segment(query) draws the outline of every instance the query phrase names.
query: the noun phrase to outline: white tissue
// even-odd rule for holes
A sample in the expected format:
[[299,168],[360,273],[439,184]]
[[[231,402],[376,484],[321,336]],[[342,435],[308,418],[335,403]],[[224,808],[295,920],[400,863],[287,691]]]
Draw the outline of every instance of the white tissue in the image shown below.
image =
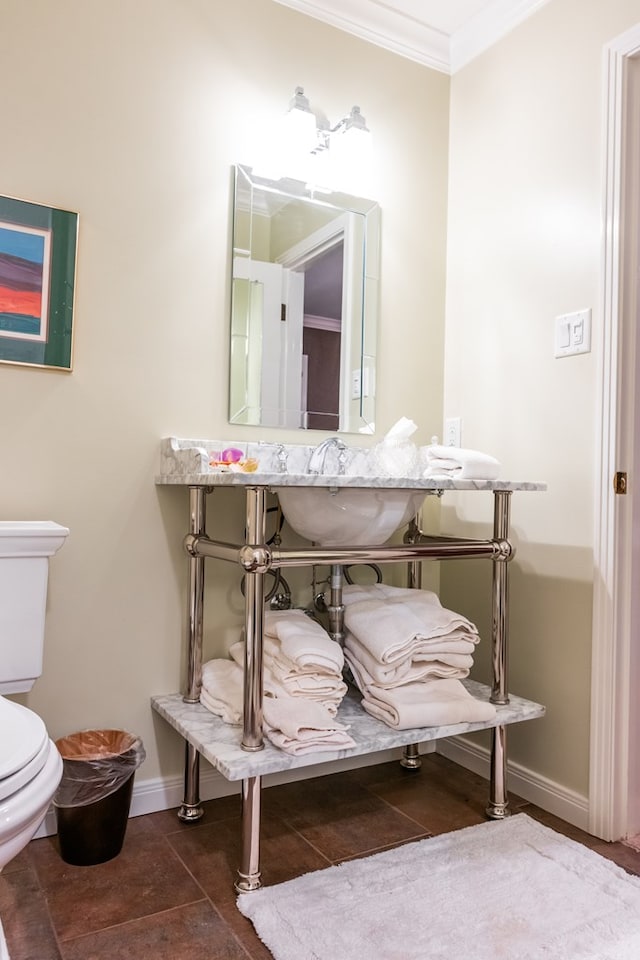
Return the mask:
[[413,420],[402,416],[389,430],[381,442],[384,443],[397,443],[408,439],[417,430],[417,426]]
[[409,439],[417,428],[415,422],[403,416],[392,427],[383,438],[372,450],[372,460],[374,471],[378,476],[395,477],[403,477],[413,475],[418,465],[418,450],[415,444]]

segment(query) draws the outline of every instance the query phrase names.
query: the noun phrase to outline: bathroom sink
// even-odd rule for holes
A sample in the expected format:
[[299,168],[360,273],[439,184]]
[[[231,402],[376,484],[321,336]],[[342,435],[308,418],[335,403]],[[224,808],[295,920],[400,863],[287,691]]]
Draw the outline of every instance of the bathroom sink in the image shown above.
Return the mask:
[[406,488],[367,488],[314,486],[310,487],[285,486],[273,488],[278,495],[284,516],[291,528],[301,536],[320,546],[376,546],[385,543],[397,529],[409,521],[421,507],[426,491]]

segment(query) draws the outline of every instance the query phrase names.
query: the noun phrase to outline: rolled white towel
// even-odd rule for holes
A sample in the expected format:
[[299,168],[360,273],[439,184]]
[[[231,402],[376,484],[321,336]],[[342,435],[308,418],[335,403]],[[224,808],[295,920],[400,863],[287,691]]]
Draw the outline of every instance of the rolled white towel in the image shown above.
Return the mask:
[[496,480],[499,476],[501,465],[497,459],[479,451],[470,449],[433,444],[421,450],[426,460],[426,467],[423,474],[425,478],[440,477],[467,480]]
[[433,677],[457,678],[461,679],[468,676],[474,660],[470,654],[438,652],[423,653],[414,658],[410,657],[396,665],[389,666],[381,664],[373,658],[366,648],[351,634],[347,634],[345,642],[345,657],[353,671],[354,661],[367,671],[372,683],[383,687],[392,688],[410,682]]
[[229,724],[237,725],[242,722],[243,712],[243,670],[231,659],[212,659],[204,664],[202,668],[202,686],[200,694],[200,702],[211,712],[220,717]]
[[475,699],[457,679],[436,679],[404,685],[391,690],[370,686],[362,701],[363,709],[392,728],[403,730],[433,726],[444,726],[465,723],[487,722],[495,719],[495,707],[488,702]]

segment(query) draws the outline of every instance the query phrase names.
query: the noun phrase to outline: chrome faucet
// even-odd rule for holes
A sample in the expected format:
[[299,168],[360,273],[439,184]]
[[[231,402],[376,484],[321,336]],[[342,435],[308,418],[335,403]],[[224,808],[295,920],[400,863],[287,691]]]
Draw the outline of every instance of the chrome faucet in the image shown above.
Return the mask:
[[339,437],[330,437],[321,442],[312,452],[308,464],[308,473],[318,475],[324,475],[327,456],[332,449],[337,451],[337,475],[345,475],[347,446]]
[[278,472],[283,473],[287,473],[287,468],[288,454],[286,449],[283,444],[277,444],[276,454],[278,462]]

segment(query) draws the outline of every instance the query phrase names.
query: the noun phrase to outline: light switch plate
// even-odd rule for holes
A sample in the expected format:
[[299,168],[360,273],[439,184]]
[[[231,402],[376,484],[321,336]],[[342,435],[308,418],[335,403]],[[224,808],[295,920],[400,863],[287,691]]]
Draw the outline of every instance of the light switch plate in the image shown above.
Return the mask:
[[556,358],[591,352],[591,308],[567,314],[555,317],[555,347],[554,354]]

